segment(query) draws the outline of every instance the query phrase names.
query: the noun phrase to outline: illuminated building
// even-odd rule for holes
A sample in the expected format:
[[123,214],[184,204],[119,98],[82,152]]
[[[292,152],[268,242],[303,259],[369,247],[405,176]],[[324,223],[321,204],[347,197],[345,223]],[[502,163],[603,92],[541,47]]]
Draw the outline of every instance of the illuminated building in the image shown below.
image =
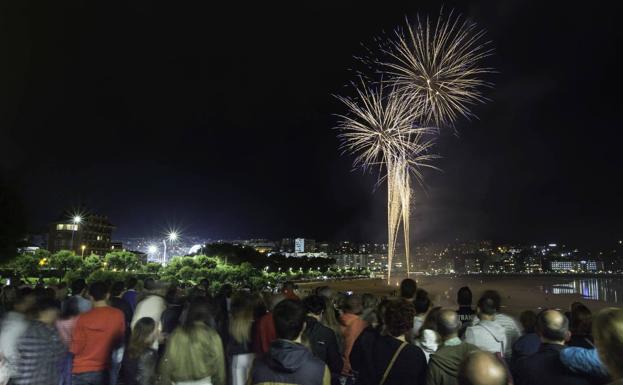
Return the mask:
[[107,217],[93,214],[85,214],[83,216],[65,219],[54,222],[50,225],[48,240],[48,250],[53,253],[62,250],[72,250],[79,255],[89,255],[91,254],[104,255],[112,250],[112,233],[115,227],[110,223]]

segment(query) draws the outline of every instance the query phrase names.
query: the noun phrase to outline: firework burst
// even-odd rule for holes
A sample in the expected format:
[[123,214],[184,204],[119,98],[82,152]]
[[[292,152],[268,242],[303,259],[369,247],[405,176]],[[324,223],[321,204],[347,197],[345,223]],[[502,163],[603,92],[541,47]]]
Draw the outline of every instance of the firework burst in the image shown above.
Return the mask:
[[[428,134],[431,130],[425,127],[419,127],[416,123],[420,117],[419,112],[411,106],[410,100],[403,94],[392,91],[384,95],[382,86],[373,91],[365,87],[357,88],[357,100],[337,96],[339,100],[347,106],[349,115],[337,115],[342,119],[337,127],[340,131],[341,147],[343,151],[355,155],[354,166],[365,170],[375,167],[379,167],[379,182],[387,179],[388,195],[388,264],[391,268],[400,227],[402,222],[405,242],[405,251],[408,275],[409,271],[409,230],[411,190],[411,177],[422,183],[422,167],[435,167],[429,163],[437,156],[429,152],[434,143]],[[388,280],[392,277],[390,268],[388,272]]]
[[399,90],[407,94],[414,106],[421,111],[424,123],[433,125],[438,128],[450,126],[461,116],[468,118],[474,117],[469,107],[474,104],[486,102],[486,98],[482,94],[482,89],[492,84],[482,79],[483,75],[494,72],[493,69],[481,66],[482,59],[492,54],[489,41],[484,40],[484,30],[479,30],[475,24],[456,16],[451,12],[445,21],[442,14],[434,25],[427,16],[424,21],[418,16],[414,25],[407,21],[406,28],[396,30],[394,38],[387,44],[379,45],[379,49],[387,59],[380,61],[381,71],[390,77],[390,82]]

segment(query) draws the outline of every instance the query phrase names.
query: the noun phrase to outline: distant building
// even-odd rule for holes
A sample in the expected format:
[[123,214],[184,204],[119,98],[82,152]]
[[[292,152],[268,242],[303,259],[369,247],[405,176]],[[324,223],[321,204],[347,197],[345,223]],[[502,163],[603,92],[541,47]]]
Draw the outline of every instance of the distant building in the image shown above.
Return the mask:
[[604,271],[604,264],[602,261],[588,260],[583,260],[578,262],[578,270],[586,272],[593,272]]
[[296,238],[294,244],[295,244],[294,251],[296,253],[312,253],[316,251],[315,242],[315,240],[309,239],[300,238]]
[[48,240],[48,251],[55,252],[62,250],[72,250],[79,255],[87,255],[91,254],[104,255],[111,251],[112,242],[111,240],[114,227],[109,221],[107,217],[93,214],[85,214],[77,224],[70,218],[53,222],[50,226]]
[[111,242],[111,248],[110,246],[111,251],[124,251],[123,244],[123,243],[119,241],[114,241],[116,242]]
[[576,270],[577,266],[577,262],[573,261],[572,261],[551,260],[550,263],[550,270],[556,272],[561,272],[572,271]]
[[468,273],[481,273],[482,271],[482,264],[480,259],[478,258],[466,258],[465,261],[465,271]]
[[331,256],[336,260],[336,266],[340,268],[352,269],[359,268],[365,268],[369,267],[370,261],[370,255],[366,254],[342,254],[340,255],[335,255]]
[[285,253],[293,253],[295,250],[295,244],[294,239],[290,238],[283,238],[281,241],[280,248],[280,252]]

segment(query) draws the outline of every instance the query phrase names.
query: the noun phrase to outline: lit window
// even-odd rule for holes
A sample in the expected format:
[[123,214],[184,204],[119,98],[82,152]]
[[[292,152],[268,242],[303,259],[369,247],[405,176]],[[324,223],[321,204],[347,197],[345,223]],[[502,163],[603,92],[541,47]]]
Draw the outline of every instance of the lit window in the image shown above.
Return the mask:
[[102,240],[102,236],[99,236],[98,234],[97,239],[98,241]]

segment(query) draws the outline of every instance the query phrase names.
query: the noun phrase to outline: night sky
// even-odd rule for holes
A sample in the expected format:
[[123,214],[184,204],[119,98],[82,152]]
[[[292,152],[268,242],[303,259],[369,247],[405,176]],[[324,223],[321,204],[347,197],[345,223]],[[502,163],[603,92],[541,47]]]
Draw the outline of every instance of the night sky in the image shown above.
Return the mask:
[[[60,2],[13,1],[3,9],[2,112],[0,124],[0,166],[13,201],[22,208],[29,230],[37,231],[68,208],[83,204],[111,218],[118,237],[155,234],[174,224],[186,233],[215,238],[304,236],[319,239],[383,240],[386,235],[386,186],[375,189],[376,175],[351,170],[352,157],[339,155],[334,114],[346,112],[331,94],[353,95],[347,84],[354,79],[355,56],[363,53],[362,45],[419,14],[439,14],[439,1],[377,2],[366,6],[357,1],[307,2],[303,5],[278,6],[268,3],[216,5],[212,2],[116,1],[70,1]],[[623,35],[616,3],[586,2],[579,6],[561,2],[492,1],[474,2],[445,2],[446,9],[456,9],[486,30],[496,52],[485,64],[496,67],[495,88],[485,91],[491,102],[473,109],[480,119],[458,121],[458,134],[444,130],[437,147],[443,172],[426,172],[427,192],[418,190],[413,217],[414,240],[491,239],[499,241],[571,242],[580,246],[608,246],[623,236],[622,142],[620,49]]]

